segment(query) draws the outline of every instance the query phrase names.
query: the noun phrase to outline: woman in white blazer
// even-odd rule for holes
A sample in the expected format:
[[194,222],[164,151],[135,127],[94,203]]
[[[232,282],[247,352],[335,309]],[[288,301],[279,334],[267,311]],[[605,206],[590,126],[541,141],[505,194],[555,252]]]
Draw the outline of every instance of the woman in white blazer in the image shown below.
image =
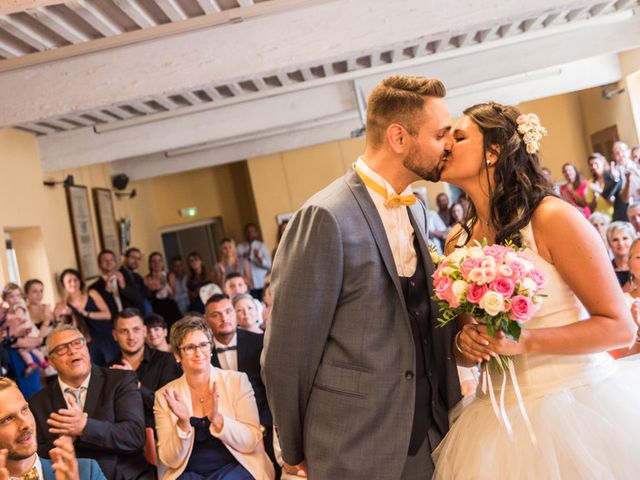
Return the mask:
[[159,473],[162,480],[182,479],[187,480],[271,480],[275,477],[273,467],[263,448],[262,436],[254,393],[247,377],[244,373],[219,369],[212,366],[210,360],[213,341],[211,329],[198,317],[187,317],[175,323],[171,328],[170,342],[177,359],[182,365],[184,374],[156,392],[154,410],[158,440]]

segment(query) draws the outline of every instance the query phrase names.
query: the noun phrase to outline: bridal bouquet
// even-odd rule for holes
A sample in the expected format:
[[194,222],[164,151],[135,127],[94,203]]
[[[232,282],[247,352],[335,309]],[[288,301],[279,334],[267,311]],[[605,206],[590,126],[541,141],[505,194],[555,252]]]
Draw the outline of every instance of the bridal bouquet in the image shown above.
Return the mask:
[[[444,325],[464,313],[471,314],[487,327],[489,334],[493,336],[500,330],[509,337],[517,341],[520,336],[522,325],[529,320],[540,307],[542,294],[540,292],[546,281],[545,275],[535,268],[533,261],[527,254],[510,242],[505,245],[487,245],[486,241],[469,247],[456,248],[452,253],[436,262],[438,266],[433,275],[435,295],[434,300],[439,304],[441,315],[440,324]],[[490,364],[502,372],[509,369],[509,357],[499,355],[496,359],[490,360]]]

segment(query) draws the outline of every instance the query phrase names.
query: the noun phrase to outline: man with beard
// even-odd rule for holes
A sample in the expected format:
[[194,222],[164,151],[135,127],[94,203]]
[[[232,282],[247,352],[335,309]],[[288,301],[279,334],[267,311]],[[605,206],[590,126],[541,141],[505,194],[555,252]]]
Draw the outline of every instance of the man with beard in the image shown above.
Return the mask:
[[76,460],[71,439],[67,437],[60,437],[54,441],[54,448],[48,453],[54,461],[38,457],[37,451],[36,428],[34,417],[27,403],[14,381],[4,377],[0,377],[0,480],[7,480],[11,478],[29,480],[54,480],[57,474],[57,479],[72,480],[106,480],[95,460],[87,459]]
[[437,182],[452,145],[451,118],[443,99],[446,89],[440,81],[419,77],[395,76],[386,79],[372,91],[368,101],[365,151],[350,172],[314,196],[292,218],[279,248],[287,254],[276,258],[272,278],[274,301],[263,354],[263,375],[285,462],[306,469],[310,478],[318,480],[335,478],[362,479],[428,479],[433,468],[430,454],[448,430],[448,410],[461,398],[453,350],[455,326],[438,327],[436,305],[431,302],[433,266],[426,243],[426,211],[411,192],[411,183],[422,179]]
[[115,361],[111,368],[134,371],[137,376],[139,389],[142,396],[145,413],[145,422],[147,427],[155,428],[153,409],[155,392],[166,384],[182,375],[182,371],[173,354],[156,350],[146,346],[145,341],[147,330],[138,310],[130,308],[119,313],[114,323],[113,330],[113,337],[120,347],[121,355]]

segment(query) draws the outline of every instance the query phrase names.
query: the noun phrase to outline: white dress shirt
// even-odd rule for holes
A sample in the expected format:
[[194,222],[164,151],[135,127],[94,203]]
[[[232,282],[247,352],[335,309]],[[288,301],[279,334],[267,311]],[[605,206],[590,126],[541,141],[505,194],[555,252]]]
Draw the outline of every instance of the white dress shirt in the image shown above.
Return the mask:
[[[37,471],[38,477],[39,480],[44,480],[44,478],[41,461],[38,455],[36,453],[35,457],[35,461],[33,465],[26,471],[28,471],[35,466]],[[11,476],[10,475],[9,480],[21,480],[25,477],[23,476]]]
[[[81,402],[80,408],[84,411],[84,406],[86,402],[88,387],[90,380],[91,375],[90,373],[82,384],[81,384],[80,388],[84,387],[80,394]],[[58,377],[58,382],[62,392],[63,396],[65,400],[69,409],[70,407],[68,396],[69,394],[64,392],[68,388],[74,389],[71,386],[65,383]]]
[[[220,365],[223,370],[229,370],[238,371],[237,350],[227,350],[223,352],[217,354]],[[223,344],[218,341],[214,338],[214,348],[220,348],[237,347],[237,332],[228,345]]]
[[[395,263],[398,275],[402,277],[410,277],[414,274],[417,263],[417,257],[413,242],[415,233],[410,221],[406,207],[389,207],[385,205],[386,198],[367,187],[370,196],[381,218]],[[361,156],[355,164],[368,178],[386,189],[389,195],[397,193],[385,179],[370,168]],[[413,194],[410,184],[400,195],[409,195]]]

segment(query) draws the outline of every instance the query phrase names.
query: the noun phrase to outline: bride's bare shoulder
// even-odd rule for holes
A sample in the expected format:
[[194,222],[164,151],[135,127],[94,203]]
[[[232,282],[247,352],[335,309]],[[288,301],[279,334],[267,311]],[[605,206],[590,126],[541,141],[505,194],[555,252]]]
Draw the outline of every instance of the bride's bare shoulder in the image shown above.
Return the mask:
[[557,197],[549,196],[542,200],[534,212],[531,221],[532,228],[536,243],[541,251],[552,257],[550,250],[561,244],[568,244],[586,243],[590,244],[602,242],[595,230],[580,211],[569,203]]

